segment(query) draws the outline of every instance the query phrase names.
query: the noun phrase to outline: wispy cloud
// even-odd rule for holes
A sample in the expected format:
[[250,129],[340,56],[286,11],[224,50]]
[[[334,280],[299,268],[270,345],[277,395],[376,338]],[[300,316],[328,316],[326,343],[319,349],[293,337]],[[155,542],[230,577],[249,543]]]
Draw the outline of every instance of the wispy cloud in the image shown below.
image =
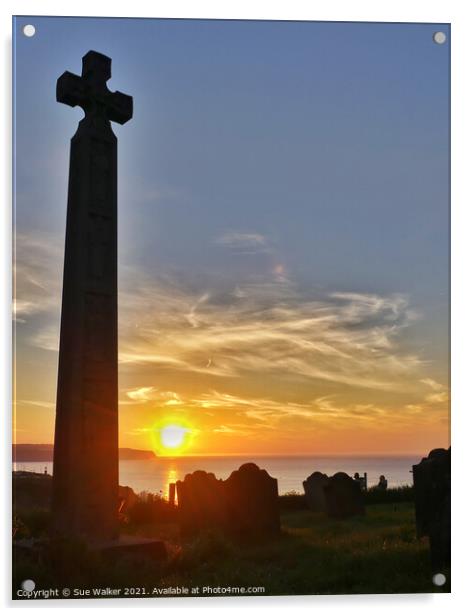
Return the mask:
[[440,392],[443,388],[443,386],[432,378],[423,378],[425,379],[421,379],[421,383],[428,386],[429,387],[434,391]]
[[[121,271],[119,303],[120,330],[119,355],[122,371],[138,375],[145,368],[175,375],[174,382],[186,377],[194,382],[194,374],[203,376],[207,393],[184,400],[184,390],[176,392],[165,386],[159,388],[151,381],[126,391],[124,402],[176,406],[188,403],[193,407],[208,410],[218,405],[243,411],[246,417],[260,420],[288,415],[302,417],[344,415],[345,405],[330,396],[315,396],[323,387],[382,393],[411,395],[406,403],[415,412],[430,405],[447,403],[447,388],[427,376],[428,361],[407,344],[407,332],[419,316],[411,307],[407,297],[399,294],[377,294],[334,292],[321,295],[299,287],[283,276],[258,275],[247,280],[210,282],[203,288],[174,275],[147,276],[137,270],[125,269]],[[30,343],[47,350],[58,350],[61,275],[60,254],[57,244],[44,236],[31,242],[25,236],[17,275],[17,297],[22,306],[20,314],[32,324],[40,311],[49,317],[36,320],[38,326],[27,331]],[[315,392],[306,402],[284,402],[274,399],[269,392],[269,384],[281,383],[287,392],[301,388]],[[258,399],[234,394],[242,391],[247,378],[267,383],[267,394]],[[346,409],[349,415],[380,415],[380,403],[370,407],[359,396],[357,406]],[[264,237],[249,233],[251,244],[265,246]],[[241,234],[229,235],[223,241],[238,241]]]
[[184,372],[192,372],[230,378],[241,377],[248,374],[279,374],[285,379],[321,380],[351,386],[388,390],[397,386],[406,387],[409,379],[414,385],[425,362],[417,354],[404,351],[401,344],[404,332],[416,318],[405,297],[398,295],[382,296],[363,294],[333,294],[318,298],[297,289],[288,281],[265,281],[237,286],[223,293],[209,290],[197,295],[180,285],[161,280],[141,281],[121,297],[122,320],[120,350],[120,360],[127,364],[156,364]]
[[[411,404],[399,405],[388,402],[381,404],[373,402],[363,403],[349,400],[347,396],[339,394],[319,397],[301,402],[296,402],[268,397],[245,396],[212,389],[198,396],[184,396],[176,394],[179,406],[201,426],[210,431],[228,436],[243,436],[261,438],[268,438],[270,433],[275,432],[279,435],[299,435],[299,430],[330,433],[336,429],[372,430],[376,432],[382,430],[412,429],[417,419],[423,427],[447,418],[447,408],[428,401],[424,396],[419,404]],[[136,404],[152,404],[163,413],[167,405],[165,393],[149,386],[143,401],[139,395]]]
[[222,424],[218,427],[213,429],[214,433],[222,434],[246,436],[246,435],[250,434],[250,430],[247,430],[247,426],[244,424],[230,424],[228,425]]
[[248,233],[230,231],[218,236],[215,240],[215,244],[225,247],[235,252],[245,254],[255,254],[269,251],[267,239],[264,235],[252,232]]
[[161,403],[165,406],[177,406],[182,404],[182,401],[180,397],[176,392],[170,391],[161,391],[157,388],[152,386],[147,386],[134,389],[127,391],[126,394],[129,399],[136,402],[144,402],[157,401]]
[[151,386],[146,387],[142,387],[126,392],[126,394],[131,400],[136,401],[146,401],[150,400],[152,395],[156,388]]
[[207,293],[202,294],[191,307],[189,312],[187,316],[188,321],[192,327],[198,327],[199,323],[199,320],[197,316],[197,311],[199,306],[210,299],[210,295]]
[[55,352],[59,352],[59,330],[60,332],[59,320],[60,316],[57,310],[57,312],[52,320],[52,322],[45,325],[42,325],[31,333],[29,337],[29,341],[32,345],[44,350]]
[[21,399],[23,400],[17,400],[16,403],[18,405],[31,406],[44,408],[49,409],[55,409],[56,405],[55,402],[50,402],[38,400],[25,400]]
[[13,310],[14,318],[19,322],[26,322],[34,315],[56,309],[58,311],[60,304],[60,299],[62,264],[60,245],[54,236],[38,232],[34,234],[16,234],[15,247],[15,262],[13,267],[14,283],[14,293]]
[[422,383],[431,388],[432,392],[428,394],[425,398],[426,401],[430,403],[444,403],[448,402],[448,391],[446,387],[431,378],[421,379],[421,383]]

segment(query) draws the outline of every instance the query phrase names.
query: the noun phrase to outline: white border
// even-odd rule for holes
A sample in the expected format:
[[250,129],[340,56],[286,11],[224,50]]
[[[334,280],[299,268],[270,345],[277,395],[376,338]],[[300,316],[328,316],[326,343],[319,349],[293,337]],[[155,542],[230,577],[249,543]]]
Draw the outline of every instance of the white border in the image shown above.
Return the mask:
[[370,0],[274,0],[176,1],[149,1],[137,0],[119,5],[114,1],[85,0],[67,3],[49,0],[12,2],[7,0],[2,3],[0,24],[2,41],[4,97],[1,116],[1,135],[5,136],[0,149],[0,185],[4,187],[4,200],[0,225],[0,275],[1,305],[0,332],[1,350],[0,391],[3,395],[3,434],[11,435],[11,323],[10,316],[11,280],[10,265],[11,227],[11,15],[56,15],[264,19],[346,21],[426,22],[451,23],[452,29],[452,333],[452,386],[453,410],[452,433],[453,461],[453,570],[451,595],[412,595],[252,598],[229,600],[209,599],[129,600],[48,602],[8,603],[10,591],[10,534],[9,490],[10,474],[10,449],[7,435],[0,458],[4,491],[0,519],[1,555],[0,587],[2,604],[18,610],[69,608],[88,609],[147,608],[174,613],[184,609],[199,613],[203,611],[269,610],[272,614],[283,613],[286,609],[325,610],[333,614],[346,610],[350,615],[380,612],[385,615],[401,609],[426,612],[428,616],[445,610],[454,612],[464,606],[467,572],[468,505],[463,501],[470,487],[466,454],[469,429],[470,397],[468,393],[468,372],[466,351],[470,348],[468,317],[470,302],[468,286],[469,240],[470,229],[468,211],[470,204],[467,179],[470,156],[467,150],[470,140],[468,115],[470,109],[468,60],[470,56],[468,8],[463,0],[395,0],[387,2]]

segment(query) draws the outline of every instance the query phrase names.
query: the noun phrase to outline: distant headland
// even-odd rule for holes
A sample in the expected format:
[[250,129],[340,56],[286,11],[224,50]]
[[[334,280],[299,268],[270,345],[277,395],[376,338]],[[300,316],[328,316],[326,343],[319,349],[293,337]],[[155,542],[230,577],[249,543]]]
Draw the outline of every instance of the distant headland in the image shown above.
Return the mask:
[[[25,462],[53,462],[53,444],[13,444],[12,449],[13,461],[18,463]],[[140,450],[128,448],[119,448],[119,460],[146,460],[155,458],[155,454],[151,451],[147,450]]]

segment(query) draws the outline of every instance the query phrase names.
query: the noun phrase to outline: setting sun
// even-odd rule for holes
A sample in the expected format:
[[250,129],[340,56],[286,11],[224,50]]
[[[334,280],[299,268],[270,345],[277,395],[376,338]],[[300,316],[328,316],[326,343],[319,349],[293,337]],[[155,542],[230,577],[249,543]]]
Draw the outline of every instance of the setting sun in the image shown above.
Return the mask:
[[160,434],[160,438],[162,443],[164,447],[169,448],[175,448],[179,447],[183,444],[186,432],[186,429],[180,426],[176,425],[170,425],[161,429]]
[[195,431],[184,421],[180,419],[176,420],[166,418],[157,424],[154,425],[151,433],[153,449],[156,454],[162,456],[168,455],[173,456],[182,454],[190,445]]

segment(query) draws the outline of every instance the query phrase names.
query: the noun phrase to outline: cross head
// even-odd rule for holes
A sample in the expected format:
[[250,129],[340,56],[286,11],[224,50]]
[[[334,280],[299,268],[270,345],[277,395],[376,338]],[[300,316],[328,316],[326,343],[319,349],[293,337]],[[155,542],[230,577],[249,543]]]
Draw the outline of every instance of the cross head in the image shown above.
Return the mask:
[[56,98],[58,102],[66,104],[72,107],[79,106],[85,111],[86,116],[93,116],[123,124],[132,118],[133,110],[133,98],[118,91],[112,93],[105,84],[111,78],[111,58],[95,51],[89,51],[82,59],[82,75],[80,76],[67,71],[62,74],[57,81]]

